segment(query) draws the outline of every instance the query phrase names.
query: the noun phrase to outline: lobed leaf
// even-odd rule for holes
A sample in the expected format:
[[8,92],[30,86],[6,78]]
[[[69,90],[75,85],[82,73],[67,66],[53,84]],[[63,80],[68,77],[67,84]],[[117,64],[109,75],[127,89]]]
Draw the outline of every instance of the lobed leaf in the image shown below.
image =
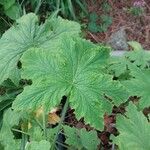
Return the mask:
[[111,76],[105,75],[102,71],[106,64],[109,56],[109,50],[102,46],[97,46],[90,42],[79,38],[75,39],[74,40],[68,37],[65,37],[60,45],[59,49],[55,51],[52,49],[48,50],[44,49],[39,49],[35,48],[30,50],[25,53],[21,59],[23,65],[22,78],[32,79],[33,83],[30,87],[25,87],[23,93],[19,95],[16,99],[13,104],[13,108],[17,110],[24,109],[32,109],[40,107],[42,105],[48,109],[53,107],[59,104],[61,99],[65,94],[69,99],[70,106],[75,109],[76,117],[79,119],[84,117],[86,123],[90,123],[92,127],[93,126],[99,129],[103,127],[103,114],[110,111],[111,106],[111,102],[106,100],[105,96],[109,97],[117,106],[128,98],[128,94],[119,82],[113,81]]
[[119,146],[119,150],[148,150],[150,149],[150,145],[149,141],[150,137],[150,125],[148,121],[145,116],[144,116],[142,112],[138,112],[136,107],[135,105],[130,103],[128,107],[127,108],[126,117],[122,116],[121,115],[117,117],[117,119],[116,126],[119,132],[119,136],[113,138],[113,142]]
[[100,143],[98,138],[97,136],[97,132],[95,131],[86,131],[86,129],[80,129],[72,128],[68,126],[64,126],[64,132],[67,138],[66,139],[65,143],[69,145],[71,148],[72,149],[76,149],[74,148],[81,149],[92,150],[96,150],[99,143]]
[[150,90],[150,77],[149,79],[150,73],[150,69],[141,69],[137,67],[134,65],[130,65],[130,67],[129,67],[131,72],[132,78],[129,80],[123,82],[123,83],[126,87],[130,93],[131,96],[135,96],[140,97],[139,103],[138,107],[140,108],[138,109],[144,109],[145,107],[149,107],[150,105],[150,94],[149,96]]
[[47,48],[47,42],[49,47],[52,46],[52,48],[55,42],[55,46],[59,45],[59,38],[62,37],[67,34],[71,36],[76,36],[80,33],[80,28],[79,24],[69,21],[63,19],[59,17],[57,18],[52,18],[51,20],[47,20],[44,24],[39,25],[38,17],[34,14],[32,13],[28,13],[30,14],[25,15],[16,21],[16,24],[10,28],[10,29],[5,32],[0,40],[0,61],[1,59],[0,68],[0,85],[5,79],[10,78],[15,81],[17,81],[16,80],[12,74],[12,72],[14,72],[13,74],[15,74],[18,62],[23,53],[27,50],[32,47],[42,47]]
[[110,62],[110,65],[109,70],[114,72],[115,76],[119,77],[120,75],[125,73],[129,68],[130,62],[131,62],[135,65],[141,68],[142,69],[143,69],[150,66],[150,54],[147,50],[146,52],[139,43],[134,41],[129,41],[131,42],[128,42],[131,47],[133,47],[133,51],[126,52],[123,56],[111,58],[109,64]]

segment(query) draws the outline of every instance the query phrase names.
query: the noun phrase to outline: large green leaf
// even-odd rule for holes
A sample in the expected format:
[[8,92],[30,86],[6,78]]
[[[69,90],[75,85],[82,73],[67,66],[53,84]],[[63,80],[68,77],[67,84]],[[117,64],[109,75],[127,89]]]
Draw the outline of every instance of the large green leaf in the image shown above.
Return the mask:
[[113,142],[119,146],[119,150],[149,150],[150,148],[150,141],[149,143],[150,135],[150,124],[149,124],[147,119],[143,114],[142,112],[138,112],[136,107],[135,105],[130,103],[128,107],[127,108],[126,117],[120,115],[117,119],[116,126],[119,132],[119,136],[113,138]]
[[81,149],[92,150],[96,150],[98,145],[100,142],[97,136],[97,132],[95,131],[86,131],[86,129],[80,129],[72,128],[68,126],[64,126],[64,133],[66,137],[66,139],[65,143],[69,145],[70,147],[70,149]]
[[33,83],[31,86],[25,88],[22,94],[17,97],[13,104],[13,108],[18,110],[23,109],[33,109],[39,107],[43,104],[47,108],[53,107],[59,104],[62,96],[66,95],[69,99],[71,107],[75,109],[76,117],[79,119],[84,116],[85,121],[93,126],[97,128],[103,128],[103,115],[106,111],[110,111],[111,104],[107,101],[105,97],[109,97],[114,104],[118,105],[123,102],[128,98],[128,95],[124,89],[119,82],[113,81],[111,76],[103,74],[102,69],[105,65],[107,63],[107,59],[109,55],[108,49],[102,46],[97,46],[90,42],[79,38],[74,40],[65,37],[57,53],[52,49],[48,50],[38,49],[37,48],[27,51],[23,56],[21,60],[23,66],[23,70],[22,74],[23,78],[32,79]]
[[32,47],[41,47],[46,48],[51,46],[52,47],[59,45],[59,38],[62,37],[67,34],[67,35],[72,36],[76,36],[80,33],[80,28],[79,24],[70,21],[64,20],[60,17],[56,18],[52,18],[48,20],[43,24],[39,25],[38,17],[35,14],[31,13],[24,16],[17,20],[15,25],[5,32],[0,40],[0,85],[5,79],[10,78],[15,79],[13,78],[15,77],[12,78],[12,71],[13,73],[15,69],[16,71],[17,64],[22,54],[27,50]]
[[130,69],[132,77],[131,79],[124,82],[123,83],[126,87],[130,93],[131,96],[136,96],[140,97],[138,108],[139,106],[139,109],[144,109],[142,108],[149,107],[150,105],[150,77],[149,79],[150,75],[150,69],[141,69],[137,67],[134,65],[130,65],[129,69]]

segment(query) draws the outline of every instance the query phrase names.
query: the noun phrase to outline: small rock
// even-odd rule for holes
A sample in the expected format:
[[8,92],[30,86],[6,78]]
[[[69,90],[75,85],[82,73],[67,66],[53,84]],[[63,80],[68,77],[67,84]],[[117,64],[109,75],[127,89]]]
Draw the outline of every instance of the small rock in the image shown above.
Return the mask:
[[127,50],[128,48],[127,40],[126,37],[126,33],[124,29],[125,28],[122,28],[116,32],[113,33],[107,43],[115,50]]

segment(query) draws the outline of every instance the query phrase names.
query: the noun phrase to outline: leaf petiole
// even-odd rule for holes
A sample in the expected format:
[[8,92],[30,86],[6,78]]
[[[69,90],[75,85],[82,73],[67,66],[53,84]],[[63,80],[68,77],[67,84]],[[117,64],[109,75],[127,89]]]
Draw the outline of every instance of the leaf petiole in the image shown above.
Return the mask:
[[57,142],[58,135],[61,128],[61,126],[63,122],[68,108],[69,104],[69,99],[67,98],[64,106],[62,112],[60,121],[58,125],[58,126],[55,137],[54,136],[54,141],[52,145],[52,149],[55,145],[56,142],[57,144],[56,140]]

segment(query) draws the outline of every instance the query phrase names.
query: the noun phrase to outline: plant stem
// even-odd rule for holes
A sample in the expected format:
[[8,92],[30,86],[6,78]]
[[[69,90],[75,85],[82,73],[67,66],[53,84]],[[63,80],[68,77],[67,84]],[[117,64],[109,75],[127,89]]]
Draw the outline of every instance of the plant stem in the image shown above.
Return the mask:
[[60,121],[57,128],[56,134],[54,138],[54,141],[52,145],[52,148],[55,147],[55,144],[57,140],[59,132],[61,128],[61,126],[64,120],[68,107],[69,103],[69,100],[68,97],[63,108]]
[[[58,141],[56,141],[56,143],[68,149],[69,149],[69,146],[66,145]],[[52,138],[49,140],[54,140]]]
[[34,121],[38,124],[42,131],[43,129],[44,131],[43,126],[38,120],[39,119],[34,118]]
[[43,130],[45,138],[47,141],[47,136],[46,123],[45,114],[45,110],[43,108]]
[[27,134],[28,130],[28,120],[24,120],[22,123],[22,124],[21,128],[21,132],[20,131],[20,130],[14,129],[13,127],[13,130],[17,130],[15,131],[19,132],[22,133],[22,137],[20,150],[25,150],[25,147],[28,141],[29,135]]
[[84,0],[82,3],[80,0],[76,0],[76,2],[80,7],[85,14],[88,15],[88,14]]
[[36,13],[34,14],[37,14],[39,10],[42,3],[42,0],[39,0],[34,12]]
[[60,0],[57,0],[56,5],[56,9],[59,10],[60,6]]
[[23,131],[16,129],[12,128],[12,131],[15,131],[29,136],[31,135]]
[[28,140],[28,136],[24,134],[22,134],[22,139],[21,150],[25,150],[25,147]]
[[76,18],[74,10],[73,5],[71,0],[68,0],[68,8],[74,20],[76,20]]

